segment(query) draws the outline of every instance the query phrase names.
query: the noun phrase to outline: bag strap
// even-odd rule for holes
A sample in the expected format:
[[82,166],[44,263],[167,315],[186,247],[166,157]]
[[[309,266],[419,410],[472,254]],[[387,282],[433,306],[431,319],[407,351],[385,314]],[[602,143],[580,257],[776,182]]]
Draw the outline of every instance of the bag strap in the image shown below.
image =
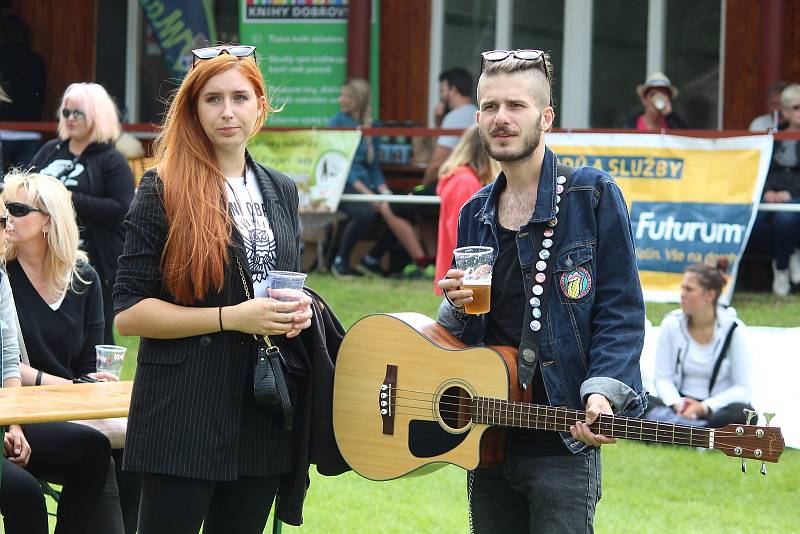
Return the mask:
[[[526,298],[517,366],[519,386],[524,390],[531,384],[540,352],[541,331],[546,318],[548,298],[551,286],[555,283],[551,279],[555,257],[554,249],[544,248],[543,241],[540,237],[548,226],[554,230],[554,237],[557,224],[552,225],[548,222],[534,224],[531,231],[537,234],[533,242],[533,261],[530,271],[525,277],[525,292]],[[562,176],[567,179],[563,184],[565,194],[575,169],[561,164],[554,165],[557,178]],[[565,209],[567,194],[561,196],[560,210]],[[542,271],[536,268],[536,263],[541,260],[547,263]],[[544,282],[540,283],[534,279],[537,274],[544,274]],[[538,306],[533,305],[538,301]]]
[[738,323],[734,321],[726,336],[720,352],[715,363],[708,387],[709,394],[707,395],[711,396],[711,392],[716,382],[721,365],[724,359],[726,358],[728,349],[731,342],[733,334],[738,325]]

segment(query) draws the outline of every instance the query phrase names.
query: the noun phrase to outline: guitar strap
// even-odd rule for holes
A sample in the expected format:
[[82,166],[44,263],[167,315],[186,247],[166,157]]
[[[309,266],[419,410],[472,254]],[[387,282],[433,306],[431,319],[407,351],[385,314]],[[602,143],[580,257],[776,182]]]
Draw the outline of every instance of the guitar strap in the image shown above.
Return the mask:
[[[549,293],[554,281],[552,280],[553,266],[557,256],[553,247],[556,228],[558,224],[558,216],[548,221],[534,224],[532,231],[535,236],[533,240],[534,252],[533,262],[529,272],[524,276],[525,294],[528,298],[525,307],[517,366],[519,385],[525,391],[532,382],[540,352],[541,331],[546,323],[545,317]],[[556,177],[556,214],[565,208],[566,201],[566,193],[574,168],[558,164],[555,158],[552,171]]]

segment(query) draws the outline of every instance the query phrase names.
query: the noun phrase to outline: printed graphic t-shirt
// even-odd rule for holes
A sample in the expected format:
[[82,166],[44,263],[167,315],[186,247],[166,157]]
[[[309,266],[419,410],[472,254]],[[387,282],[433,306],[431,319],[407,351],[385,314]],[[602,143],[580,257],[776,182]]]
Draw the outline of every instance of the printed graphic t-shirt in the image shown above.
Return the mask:
[[84,164],[78,160],[79,156],[71,153],[67,142],[64,142],[48,164],[41,169],[40,173],[58,178],[68,189],[85,193],[89,192],[88,176]]
[[253,280],[255,297],[267,297],[267,275],[270,270],[274,270],[276,265],[276,247],[275,238],[267,217],[265,205],[254,172],[248,167],[245,177],[226,177],[229,208],[237,228],[244,242],[249,266]]

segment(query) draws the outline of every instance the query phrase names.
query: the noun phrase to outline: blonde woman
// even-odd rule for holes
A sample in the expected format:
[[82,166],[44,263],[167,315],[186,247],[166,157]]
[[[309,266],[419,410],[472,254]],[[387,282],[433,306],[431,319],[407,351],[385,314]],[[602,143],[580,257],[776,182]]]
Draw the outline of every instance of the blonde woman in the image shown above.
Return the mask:
[[[114,375],[96,372],[95,345],[103,343],[104,318],[100,280],[97,273],[88,263],[86,253],[78,248],[79,234],[68,190],[55,178],[39,174],[11,174],[6,176],[2,197],[8,213],[6,263],[24,341],[29,358],[29,365],[20,365],[23,385],[53,384],[82,379],[115,380]],[[122,499],[116,496],[117,490],[113,474],[109,477],[108,506],[102,505],[102,513],[108,513],[98,524],[122,526],[121,512],[134,529],[138,508],[138,480],[133,474],[116,472]],[[116,466],[121,465],[122,449],[113,450]],[[105,527],[104,532],[114,532],[119,530]]]
[[[451,266],[457,235],[459,213],[461,208],[472,195],[482,187],[494,181],[500,171],[499,164],[488,156],[481,142],[477,124],[466,130],[453,151],[440,168],[436,191],[441,200],[439,217],[435,280],[441,280]],[[441,296],[442,290],[435,283],[435,292]]]
[[99,276],[102,290],[105,326],[103,341],[108,344],[114,343],[111,293],[117,270],[117,259],[122,253],[124,238],[123,220],[134,195],[134,177],[125,157],[113,146],[122,131],[116,106],[104,88],[96,83],[72,83],[65,91],[58,109],[58,138],[46,143],[33,158],[31,165],[42,173],[58,178],[70,192],[81,230],[82,247],[88,254],[89,260]]
[[[4,435],[4,457],[2,461],[2,484],[0,488],[0,513],[3,519],[3,530],[8,534],[48,534],[48,514],[39,479],[58,481],[63,486],[58,504],[56,533],[87,533],[95,522],[95,511],[101,498],[109,467],[110,447],[108,439],[96,430],[72,423],[39,423],[25,425],[24,431],[21,425],[9,425]],[[20,358],[16,314],[12,293],[6,273],[0,268],[0,368],[2,372],[2,388],[21,387]],[[5,229],[9,219],[6,209],[0,205],[0,253],[5,248],[6,234]]]
[[[381,207],[381,203],[343,202],[339,206],[339,210],[347,214],[349,218],[345,226],[340,243],[331,271],[336,276],[345,277],[358,276],[359,272],[351,267],[350,256],[355,245],[368,230]],[[363,137],[354,155],[344,192],[369,195],[392,193],[386,184],[378,160],[379,147],[377,138]],[[339,100],[340,112],[329,120],[329,127],[352,128],[368,127],[372,126],[370,99],[370,91],[368,83],[362,79],[352,79],[343,84]]]

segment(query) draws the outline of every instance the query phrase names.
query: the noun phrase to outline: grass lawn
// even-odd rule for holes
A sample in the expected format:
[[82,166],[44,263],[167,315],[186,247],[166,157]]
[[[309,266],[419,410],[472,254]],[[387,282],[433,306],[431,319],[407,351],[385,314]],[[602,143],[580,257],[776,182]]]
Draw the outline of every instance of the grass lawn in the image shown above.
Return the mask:
[[[765,478],[758,473],[759,462],[748,461],[748,474],[742,474],[739,461],[717,451],[699,452],[694,449],[622,442],[603,448],[603,495],[596,517],[597,532],[756,533],[798,532],[797,520],[800,503],[800,451],[786,450],[778,464],[768,464],[769,475]],[[304,527],[296,528],[284,525],[283,532],[297,531],[351,534],[370,533],[458,533],[467,531],[465,472],[449,466],[429,476],[406,478],[388,482],[373,482],[350,473],[334,478],[323,477],[313,473],[306,503]],[[312,274],[307,283],[325,297],[347,328],[362,316],[372,313],[398,311],[415,311],[435,317],[440,299],[433,294],[431,282],[376,280],[340,281],[324,275]],[[800,327],[800,295],[778,300],[770,294],[737,293],[733,303],[744,322],[751,325]],[[657,326],[666,312],[675,308],[676,304],[647,304],[647,317]],[[135,355],[139,340],[126,337],[120,341]],[[123,375],[132,379],[136,359],[128,357]]]

